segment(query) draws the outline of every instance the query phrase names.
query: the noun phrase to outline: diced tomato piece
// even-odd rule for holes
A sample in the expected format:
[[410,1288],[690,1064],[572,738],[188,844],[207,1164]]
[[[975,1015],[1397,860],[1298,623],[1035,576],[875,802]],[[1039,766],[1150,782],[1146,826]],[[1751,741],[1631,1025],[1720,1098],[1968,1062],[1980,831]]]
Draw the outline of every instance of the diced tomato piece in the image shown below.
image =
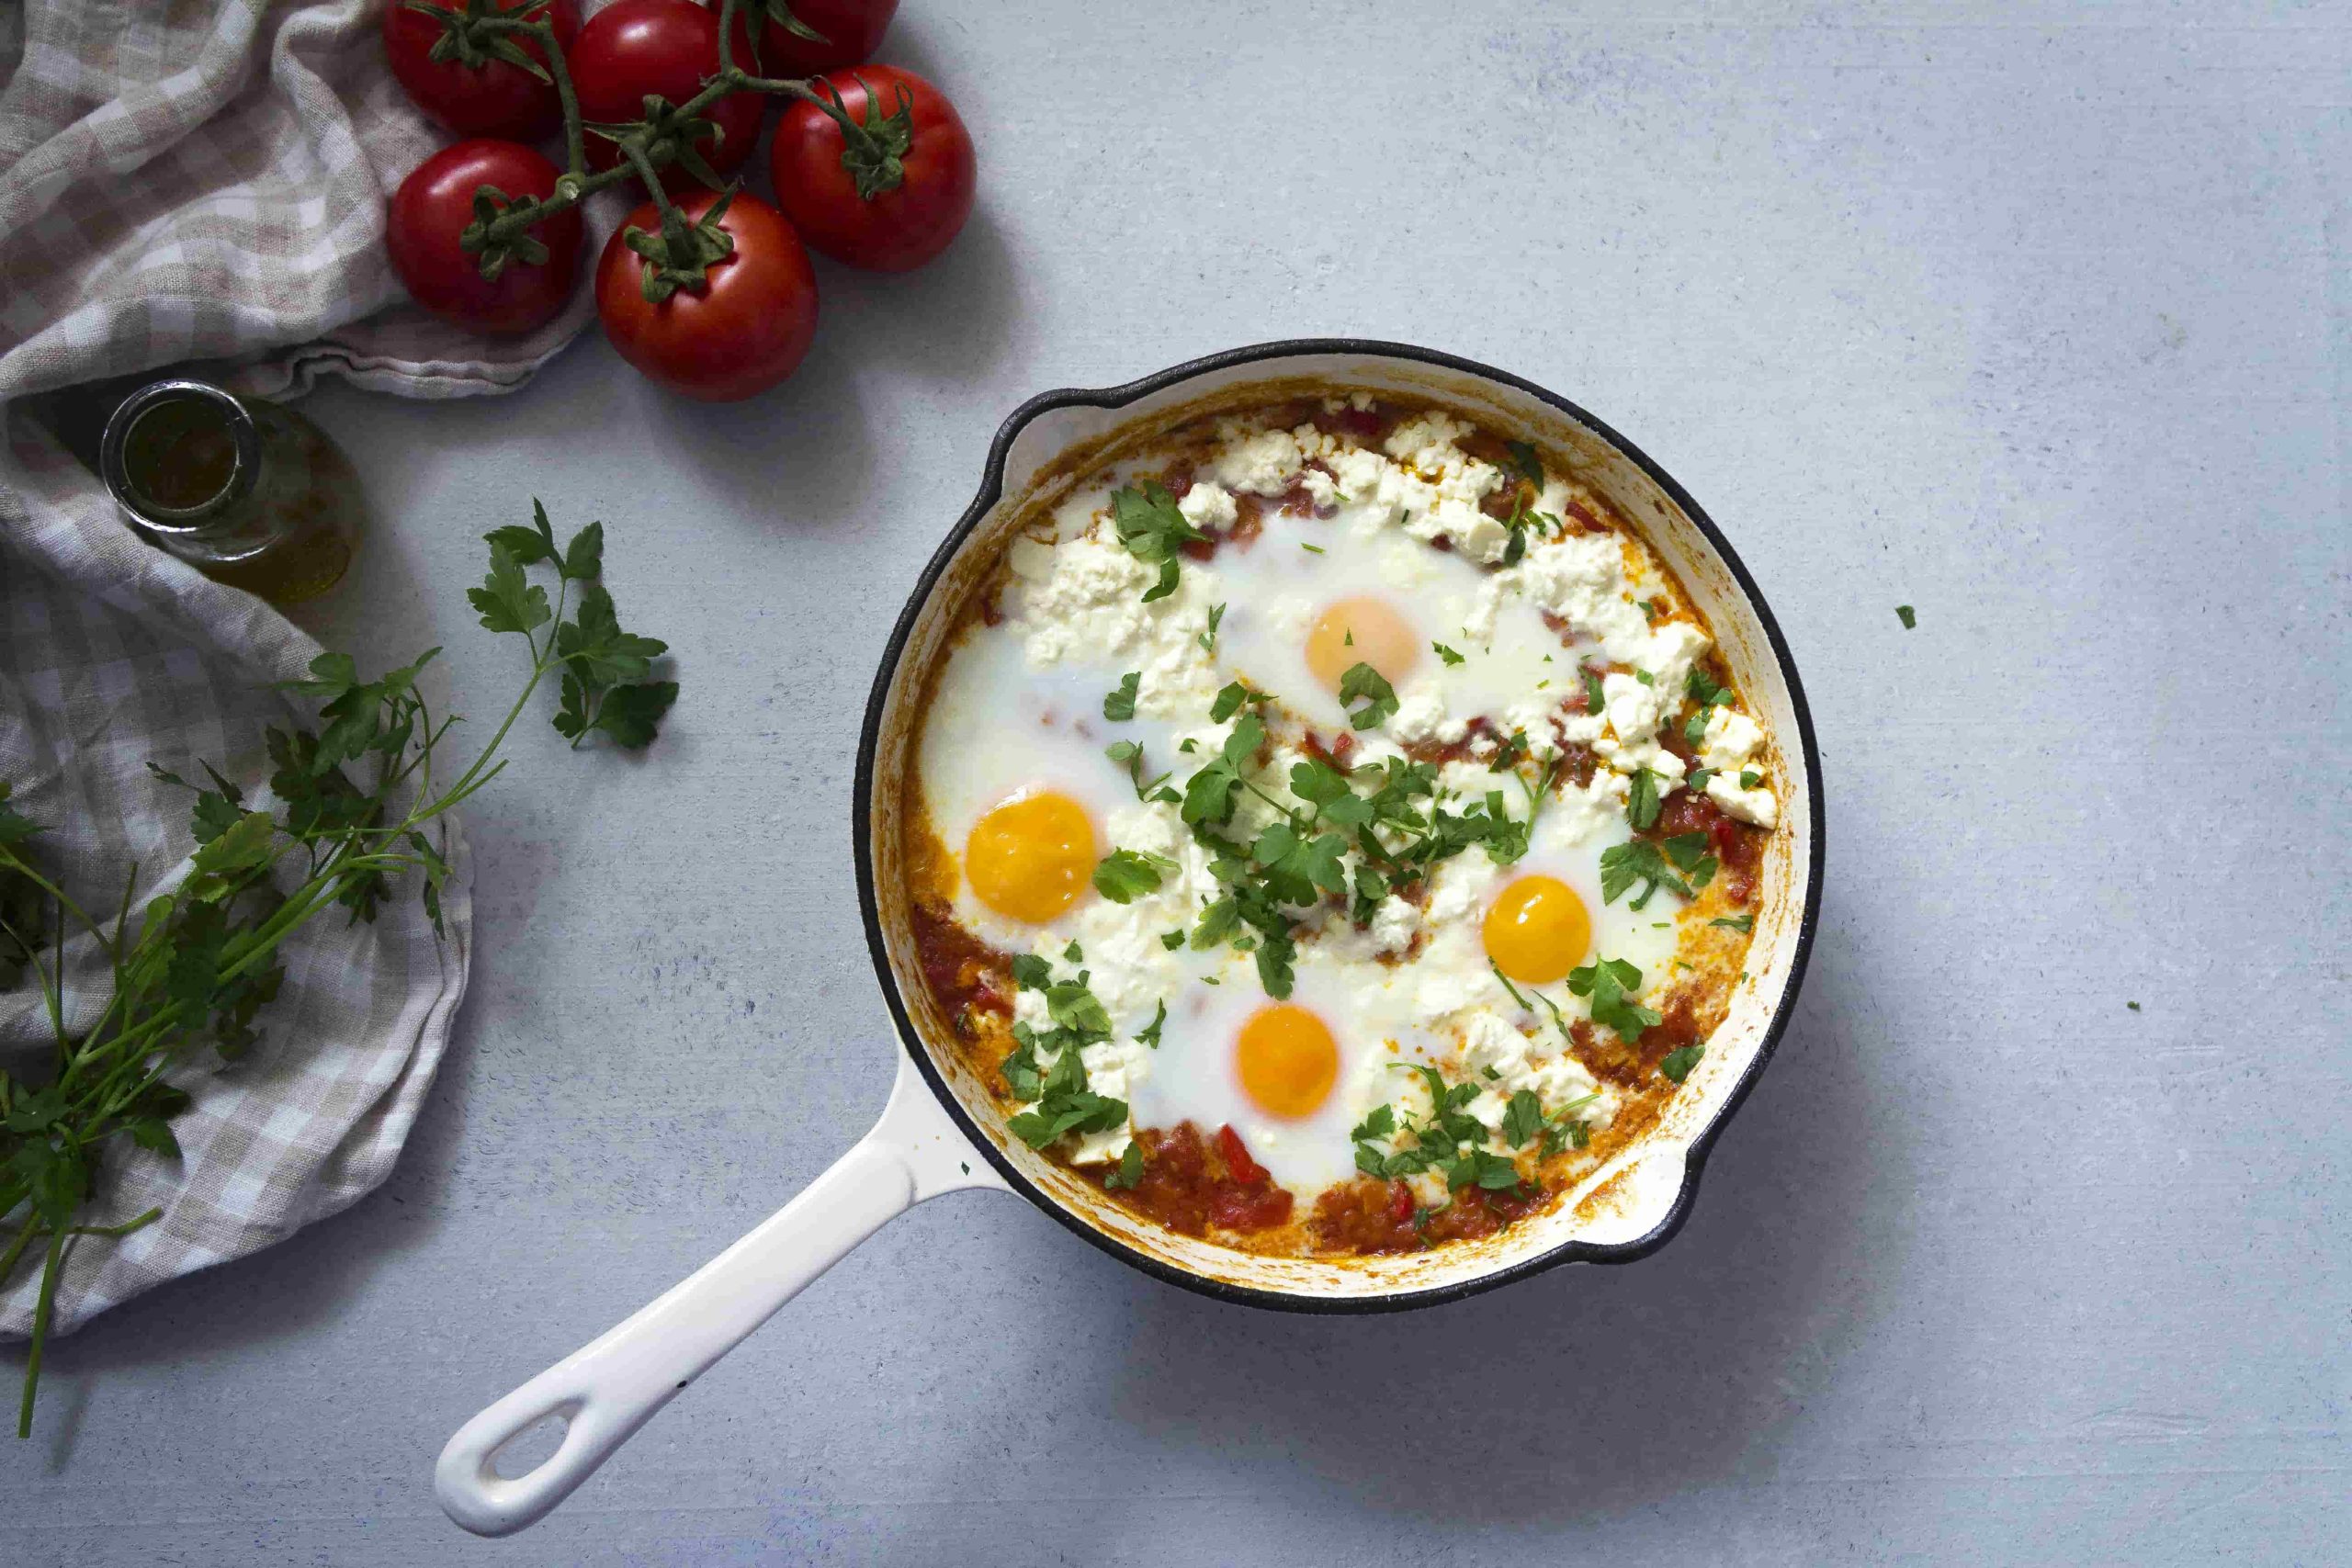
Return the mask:
[[1232,1179],[1242,1186],[1253,1188],[1262,1186],[1270,1179],[1268,1174],[1249,1154],[1240,1137],[1230,1125],[1220,1126],[1216,1138],[1216,1146],[1226,1164]]
[[1410,1224],[1417,1206],[1412,1190],[1408,1184],[1400,1179],[1392,1179],[1389,1210],[1391,1219],[1400,1224]]

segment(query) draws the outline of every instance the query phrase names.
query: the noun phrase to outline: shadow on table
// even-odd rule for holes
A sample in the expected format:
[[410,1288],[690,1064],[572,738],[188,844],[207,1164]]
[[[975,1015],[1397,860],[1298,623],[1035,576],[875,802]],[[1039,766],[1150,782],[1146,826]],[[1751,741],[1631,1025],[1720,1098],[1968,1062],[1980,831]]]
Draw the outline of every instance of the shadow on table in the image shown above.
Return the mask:
[[[1860,1332],[1862,1213],[1870,1188],[1899,1178],[1899,1156],[1867,1122],[1868,1007],[1827,938],[1776,1060],[1712,1154],[1690,1224],[1653,1258],[1623,1267],[1567,1268],[1444,1309],[1385,1316],[1321,1319],[1248,1313],[1158,1286],[1136,1289],[1135,1330],[1106,1394],[1122,1420],[1167,1447],[1231,1454],[1287,1476],[1281,1486],[1337,1485],[1359,1505],[1463,1522],[1540,1521],[1615,1513],[1731,1476],[1773,1442]],[[1900,1258],[1871,1258],[1872,1269],[1899,1266]]]

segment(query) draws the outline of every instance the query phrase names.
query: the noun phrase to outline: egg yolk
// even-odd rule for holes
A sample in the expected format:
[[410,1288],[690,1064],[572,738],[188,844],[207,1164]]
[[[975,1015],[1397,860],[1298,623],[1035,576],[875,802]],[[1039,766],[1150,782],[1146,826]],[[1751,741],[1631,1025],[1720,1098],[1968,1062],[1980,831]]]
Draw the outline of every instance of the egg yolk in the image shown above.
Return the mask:
[[1393,606],[1376,598],[1356,597],[1336,601],[1325,608],[1311,626],[1306,644],[1306,660],[1312,673],[1327,687],[1337,693],[1346,671],[1359,662],[1368,664],[1394,685],[1402,682],[1419,659],[1419,641],[1411,625]]
[[1098,860],[1095,834],[1085,810],[1071,798],[1050,790],[1020,795],[991,808],[973,826],[966,845],[965,869],[976,896],[991,909],[1012,919],[1032,923],[1046,922],[1068,909],[1086,889]]
[[1497,897],[1485,918],[1482,933],[1485,949],[1497,966],[1510,978],[1530,985],[1548,985],[1566,976],[1584,956],[1591,940],[1589,911],[1577,893],[1564,883],[1549,875],[1529,874],[1512,881]]
[[1330,1031],[1314,1012],[1295,1004],[1283,1003],[1261,1008],[1244,1023],[1238,1037],[1236,1051],[1239,1079],[1246,1094],[1261,1109],[1274,1116],[1292,1119],[1311,1114],[1327,1100],[1339,1072],[1339,1051]]

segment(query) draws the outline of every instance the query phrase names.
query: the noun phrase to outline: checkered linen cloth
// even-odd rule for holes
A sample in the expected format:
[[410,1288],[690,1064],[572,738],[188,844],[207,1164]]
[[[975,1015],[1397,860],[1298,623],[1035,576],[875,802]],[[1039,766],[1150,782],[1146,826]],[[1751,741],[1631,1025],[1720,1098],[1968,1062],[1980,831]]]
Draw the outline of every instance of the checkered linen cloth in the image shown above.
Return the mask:
[[[149,759],[187,774],[201,757],[266,801],[263,728],[300,716],[269,683],[300,675],[319,647],[264,603],[219,585],[132,537],[94,478],[25,412],[24,395],[190,361],[250,392],[300,391],[324,372],[406,396],[453,397],[516,388],[575,333],[593,307],[584,288],[564,319],[524,338],[487,343],[435,321],[403,301],[382,247],[386,196],[438,142],[384,69],[373,0],[0,0],[0,769],[25,814],[51,827],[32,846],[90,908],[113,908],[134,860],[141,900],[185,873],[189,798],[148,776]],[[262,1016],[263,1043],[232,1071],[198,1064],[175,1077],[197,1103],[176,1124],[183,1158],[110,1149],[90,1220],[117,1223],[159,1204],[162,1220],[121,1240],[85,1236],[74,1246],[55,1309],[61,1331],[162,1280],[251,1252],[354,1201],[387,1176],[438,1061],[464,986],[470,930],[464,858],[444,898],[448,940],[438,942],[408,888],[370,926],[322,916],[283,951],[288,983]],[[0,1000],[0,1060],[21,1073],[43,1062],[51,1033],[28,982]],[[86,1020],[103,1003],[107,970],[86,937],[65,951],[73,1006]],[[38,1269],[21,1267],[0,1292],[0,1337],[28,1332]],[[369,669],[415,651],[356,649]]]

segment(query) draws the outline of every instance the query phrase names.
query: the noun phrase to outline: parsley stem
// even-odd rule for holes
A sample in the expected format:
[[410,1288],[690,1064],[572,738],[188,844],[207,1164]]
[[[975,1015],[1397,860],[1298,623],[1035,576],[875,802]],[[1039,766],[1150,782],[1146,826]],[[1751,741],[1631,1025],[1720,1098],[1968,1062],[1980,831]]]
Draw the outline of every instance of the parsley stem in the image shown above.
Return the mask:
[[29,1437],[41,1362],[53,1311],[54,1300],[69,1235],[62,1229],[52,1231],[47,1253],[25,1367],[17,1436],[22,1439]]

